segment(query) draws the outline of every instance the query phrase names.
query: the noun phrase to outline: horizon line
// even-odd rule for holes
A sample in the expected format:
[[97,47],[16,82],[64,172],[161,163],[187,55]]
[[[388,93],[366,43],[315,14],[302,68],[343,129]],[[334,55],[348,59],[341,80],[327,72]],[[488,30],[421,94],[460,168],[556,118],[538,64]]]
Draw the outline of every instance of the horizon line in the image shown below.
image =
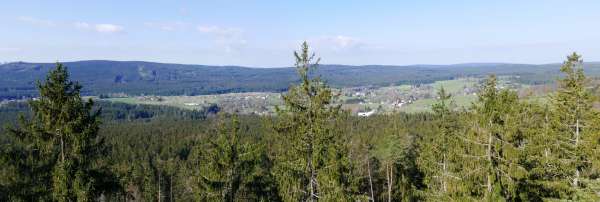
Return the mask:
[[[56,61],[54,62],[39,62],[21,61],[23,60],[15,61],[8,61],[0,62],[0,65],[19,63],[38,64],[67,63],[90,62],[96,61],[109,62],[139,62],[161,64],[183,65],[192,66],[201,66],[224,67],[230,67],[253,68],[257,69],[276,68],[293,68],[293,65],[287,66],[266,66],[234,65],[236,64],[228,65],[213,65],[209,64],[189,63],[158,62],[158,61],[130,60],[121,60],[99,59],[88,59],[86,60]],[[426,66],[447,66],[470,65],[537,65],[535,66],[544,65],[553,65],[560,64],[563,62],[540,63],[522,63],[500,62],[465,62],[463,63],[437,64],[431,64],[421,63],[401,65],[393,64],[363,64],[359,65],[345,64],[334,63],[326,64],[320,64],[318,65],[332,66],[336,65],[343,66],[360,67],[373,66],[396,67]],[[589,61],[584,63],[600,63],[600,61]]]

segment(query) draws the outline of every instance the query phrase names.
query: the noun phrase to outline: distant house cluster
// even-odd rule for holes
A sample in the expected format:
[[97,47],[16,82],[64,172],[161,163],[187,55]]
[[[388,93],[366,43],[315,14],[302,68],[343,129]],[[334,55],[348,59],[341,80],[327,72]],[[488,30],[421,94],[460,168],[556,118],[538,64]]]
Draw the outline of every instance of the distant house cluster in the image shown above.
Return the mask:
[[360,117],[368,117],[374,114],[375,114],[376,110],[370,110],[372,111],[364,112],[359,112],[358,115]]
[[408,104],[414,103],[412,102],[416,100],[415,98],[411,96],[407,99],[402,99],[396,100],[393,104],[394,107],[396,107],[400,108]]
[[141,101],[146,101],[159,102],[163,101],[163,98],[159,96],[143,96],[136,98]]

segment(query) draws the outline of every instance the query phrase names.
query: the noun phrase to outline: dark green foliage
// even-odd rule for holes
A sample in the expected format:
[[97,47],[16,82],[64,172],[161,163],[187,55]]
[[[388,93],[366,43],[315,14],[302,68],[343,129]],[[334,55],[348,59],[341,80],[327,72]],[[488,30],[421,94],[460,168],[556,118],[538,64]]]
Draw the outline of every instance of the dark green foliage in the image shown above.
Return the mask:
[[598,196],[594,190],[585,189],[589,186],[587,181],[591,177],[595,178],[599,174],[597,164],[599,147],[600,131],[598,127],[600,114],[592,108],[594,99],[591,92],[588,88],[588,81],[583,72],[583,63],[580,56],[573,52],[567,59],[560,69],[566,76],[558,81],[559,85],[559,89],[555,95],[551,97],[552,103],[554,107],[554,114],[550,119],[554,135],[549,139],[555,143],[551,148],[549,152],[553,159],[553,163],[561,169],[555,171],[556,180],[564,186],[570,185],[570,191],[575,193],[573,198],[579,200],[599,200]]
[[[369,117],[352,117],[331,102],[336,97],[318,76],[307,45],[303,43],[302,50],[296,56],[300,83],[294,86],[283,96],[285,105],[278,109],[278,116],[210,116],[218,110],[217,105],[197,112],[162,106],[135,105],[101,102],[83,101],[80,96],[81,86],[70,81],[65,68],[58,65],[39,86],[40,98],[27,103],[21,102],[3,103],[0,107],[0,122],[15,126],[0,131],[0,201],[186,201],[487,201],[598,201],[600,196],[600,123],[593,89],[584,74],[580,56],[572,53],[560,69],[565,75],[559,79],[557,92],[552,94],[548,103],[542,104],[520,99],[514,91],[499,89],[495,77],[491,75],[478,92],[479,98],[470,109],[456,109],[451,96],[441,89],[432,113],[404,114],[380,114]],[[143,80],[148,82],[162,74],[143,67]]]
[[458,155],[463,146],[458,137],[462,131],[460,127],[459,114],[452,110],[452,106],[451,95],[447,93],[443,87],[438,91],[438,102],[432,106],[436,119],[435,124],[436,132],[424,137],[419,146],[419,158],[417,162],[420,168],[425,174],[424,183],[428,188],[425,194],[428,199],[445,200],[457,200],[465,194],[466,190],[461,184],[462,177],[459,173],[462,168],[460,164],[461,156]]
[[474,196],[481,197],[487,200],[498,200],[502,198],[511,200],[515,200],[518,196],[517,182],[524,178],[527,172],[519,163],[519,159],[523,144],[523,138],[520,133],[518,125],[519,121],[516,115],[520,107],[516,93],[508,90],[499,90],[496,86],[496,77],[491,75],[479,93],[479,100],[473,108],[473,113],[472,120],[470,124],[471,129],[465,136],[466,149],[464,162],[468,161],[472,162],[465,165],[465,170],[474,171],[468,179],[470,189],[481,190]]
[[297,70],[301,81],[299,85],[291,87],[288,93],[283,96],[285,106],[276,109],[278,117],[274,125],[276,136],[282,147],[275,153],[276,167],[275,174],[279,187],[280,195],[285,201],[346,200],[351,200],[352,196],[349,189],[350,167],[340,127],[335,126],[342,116],[341,106],[331,106],[333,97],[332,91],[318,77],[311,78],[312,71],[317,67],[319,59],[314,60],[314,54],[309,53],[308,45],[304,42],[299,52],[295,52]]
[[[82,95],[101,95],[107,97],[114,93],[123,93],[133,95],[190,95],[261,91],[280,92],[287,90],[290,84],[299,82],[294,68],[251,68],[231,66],[213,66],[170,64],[134,61],[82,61],[65,63],[70,69],[74,80],[81,81],[86,88],[82,91]],[[351,66],[343,65],[323,65],[315,71],[315,75],[320,75],[334,87],[371,86],[384,86],[406,84],[420,84],[468,76],[481,77],[491,74],[515,76],[514,80],[520,83],[533,84],[551,83],[560,73],[557,68],[560,64],[537,65],[480,63],[480,64],[386,66],[382,65]],[[34,63],[15,62],[0,65],[0,100],[37,96],[35,81],[43,78],[54,65],[50,63]],[[600,63],[587,63],[586,73],[596,76],[600,74]]]
[[[215,105],[209,107],[201,110],[188,110],[170,106],[154,105],[130,104],[114,102],[100,101],[94,103],[94,109],[102,109],[101,120],[104,123],[110,122],[131,121],[158,119],[200,120],[204,119],[208,116],[215,114],[219,112],[219,107]],[[31,112],[27,102],[14,101],[0,106],[0,125],[12,125],[17,123],[16,117],[21,114],[26,117],[31,117]]]
[[100,110],[92,111],[93,101],[84,102],[80,96],[81,85],[70,81],[67,71],[61,64],[57,64],[55,69],[50,72],[44,83],[38,83],[40,98],[29,102],[32,112],[30,120],[23,118],[19,121],[19,127],[9,130],[5,149],[2,153],[2,158],[8,168],[9,175],[12,179],[8,186],[13,191],[8,197],[12,200],[25,200],[88,201],[99,197],[102,192],[110,191],[111,178],[105,164],[101,159],[107,152],[102,139],[97,136],[100,122],[98,118]]
[[201,110],[187,110],[174,107],[166,106],[130,104],[111,102],[99,102],[98,105],[103,109],[102,118],[106,121],[128,121],[144,119],[174,119],[195,120],[204,119],[209,115],[218,113],[220,109],[215,104]]
[[192,167],[188,167],[188,162],[192,153],[192,149],[200,143],[194,136],[204,133],[209,127],[208,123],[198,124],[200,120],[180,120],[161,118],[157,119],[113,122],[106,124],[101,128],[100,132],[112,149],[112,155],[108,157],[112,169],[120,179],[120,183],[123,188],[119,194],[112,194],[111,198],[121,201],[125,198],[150,201],[158,201],[159,191],[161,198],[166,201],[191,200],[192,193],[187,186]]
[[209,137],[205,139],[208,142],[199,145],[195,150],[197,157],[198,168],[196,168],[194,181],[198,183],[195,189],[197,200],[202,201],[239,201],[239,199],[254,201],[268,201],[276,199],[276,190],[274,190],[270,174],[268,170],[264,170],[268,160],[262,147],[258,144],[251,144],[243,135],[248,133],[249,128],[241,125],[237,116],[234,115],[226,120],[219,120],[219,125],[217,130],[210,133]]

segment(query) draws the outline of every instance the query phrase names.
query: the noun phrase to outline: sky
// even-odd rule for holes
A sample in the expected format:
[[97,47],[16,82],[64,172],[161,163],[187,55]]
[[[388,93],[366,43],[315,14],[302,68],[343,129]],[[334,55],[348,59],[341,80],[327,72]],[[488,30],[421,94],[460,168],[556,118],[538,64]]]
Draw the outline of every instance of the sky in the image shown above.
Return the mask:
[[307,41],[322,63],[355,65],[378,64],[386,65],[439,64],[494,62],[539,64],[561,62],[572,51],[582,54],[585,61],[600,61],[600,1],[594,0],[506,0],[498,1],[464,0],[442,1],[429,0],[411,1],[396,0],[362,1],[357,0],[299,1],[224,0],[204,1],[143,0],[61,1],[0,0],[0,62],[20,61],[43,62],[90,60],[97,59],[215,65],[236,65],[258,67],[273,67],[290,66],[294,64],[293,51],[298,49],[301,41]]

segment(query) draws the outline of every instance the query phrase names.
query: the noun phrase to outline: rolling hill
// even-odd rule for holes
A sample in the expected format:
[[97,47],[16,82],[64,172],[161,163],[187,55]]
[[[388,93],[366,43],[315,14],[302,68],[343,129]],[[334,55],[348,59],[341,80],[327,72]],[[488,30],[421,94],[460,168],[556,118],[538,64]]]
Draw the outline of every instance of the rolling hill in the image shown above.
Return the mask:
[[[83,95],[96,95],[114,93],[122,93],[130,95],[191,95],[214,94],[234,92],[252,92],[256,91],[277,92],[285,91],[290,84],[297,81],[294,69],[289,67],[275,68],[254,68],[235,66],[216,66],[172,64],[136,61],[117,61],[92,60],[64,63],[71,73],[72,79],[80,82],[84,86]],[[471,63],[467,64],[443,65],[421,65],[399,66],[370,65],[360,66],[338,65],[321,65],[315,73],[319,75],[333,87],[370,86],[383,86],[405,84],[431,83],[440,80],[445,80],[467,76],[483,76],[488,74],[513,75],[522,83],[547,83],[557,77],[559,64],[532,65],[526,64],[480,63]],[[7,99],[17,99],[36,95],[35,85],[36,81],[42,79],[55,64],[51,63],[37,63],[15,62],[0,65],[0,100]],[[591,76],[600,75],[600,63],[586,63],[586,70]]]

